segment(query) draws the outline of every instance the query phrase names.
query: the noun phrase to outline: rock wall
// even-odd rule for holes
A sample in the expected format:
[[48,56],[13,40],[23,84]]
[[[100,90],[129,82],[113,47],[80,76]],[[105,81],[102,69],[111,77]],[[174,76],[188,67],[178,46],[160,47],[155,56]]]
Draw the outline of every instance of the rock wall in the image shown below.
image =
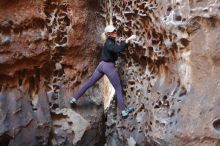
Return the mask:
[[[220,100],[219,96],[220,88],[219,73],[220,69],[219,52],[220,48],[219,39],[219,29],[220,0],[214,0],[109,0],[96,0],[40,0],[36,1],[24,0],[0,0],[0,140],[0,145],[19,146],[69,146],[73,145],[82,146],[101,146],[105,144],[109,146],[180,146],[184,145],[191,146],[220,146]],[[94,86],[80,99],[79,104],[75,109],[71,109],[68,104],[68,99],[90,76],[97,64],[100,50],[97,45],[100,41],[100,36],[105,25],[104,16],[108,22],[112,16],[113,23],[117,27],[119,36],[123,38],[135,33],[138,37],[131,44],[127,51],[120,57],[117,63],[123,86],[127,105],[135,108],[135,112],[126,119],[122,119],[114,101],[108,106],[111,99],[104,99],[106,111],[105,118],[102,101],[103,97],[111,97],[113,90],[106,78]]]
[[75,109],[71,109],[68,104],[69,98],[91,74],[98,62],[99,50],[97,43],[102,30],[104,19],[98,15],[100,8],[97,1],[89,0],[82,1],[58,0],[40,0],[36,1],[24,0],[9,1],[5,0],[0,0],[0,99],[0,145],[17,146],[52,146],[89,145],[103,145],[104,141],[103,134],[104,125],[103,120],[103,108],[99,86],[98,84],[91,88],[84,97],[80,101],[80,106]]
[[135,108],[135,112],[125,120],[120,118],[120,111],[116,110],[113,100],[113,107],[110,107],[107,120],[106,135],[107,145],[112,146],[116,145],[121,146],[127,145],[132,146],[136,145],[141,146],[180,146],[184,145],[191,146],[220,146],[220,131],[219,133],[220,118],[219,77],[219,55],[220,45],[219,41],[220,11],[220,1],[216,0],[204,1],[206,0],[131,0],[113,0],[105,4],[108,8],[106,19],[108,22],[112,10],[113,22],[119,31],[118,32],[120,37],[127,37],[133,34],[138,35],[137,39],[133,41],[127,52],[123,54],[117,63],[123,83],[124,90],[127,105]]

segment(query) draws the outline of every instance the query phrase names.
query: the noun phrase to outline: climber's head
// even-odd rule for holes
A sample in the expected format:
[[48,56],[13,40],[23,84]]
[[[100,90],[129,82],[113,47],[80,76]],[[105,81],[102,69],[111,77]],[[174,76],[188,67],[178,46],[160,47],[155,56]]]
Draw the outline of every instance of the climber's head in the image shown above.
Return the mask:
[[116,38],[117,36],[116,28],[112,25],[108,25],[107,27],[106,25],[104,32],[105,30],[105,34],[109,37]]

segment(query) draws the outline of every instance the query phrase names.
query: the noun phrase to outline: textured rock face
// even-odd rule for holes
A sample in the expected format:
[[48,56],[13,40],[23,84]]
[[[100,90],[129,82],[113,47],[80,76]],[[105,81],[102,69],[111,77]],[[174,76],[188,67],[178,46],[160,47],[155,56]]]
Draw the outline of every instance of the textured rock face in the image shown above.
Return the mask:
[[[184,145],[191,146],[220,146],[220,100],[219,96],[220,88],[220,63],[219,55],[220,45],[219,41],[220,21],[219,17],[220,1],[216,0],[123,0],[101,1],[89,0],[40,0],[36,1],[24,0],[15,1],[9,0],[0,0],[0,129],[0,145],[19,146],[61,146],[69,146],[73,145],[82,146],[101,146],[105,143],[109,146],[133,146],[137,145],[144,146],[180,146]],[[111,9],[113,13],[113,23],[118,28],[120,37],[126,37],[134,33],[138,36],[125,53],[121,55],[117,63],[123,84],[127,105],[135,107],[135,112],[126,119],[122,119],[114,101],[108,106],[111,99],[105,98],[105,108],[108,108],[106,124],[104,122],[102,97],[112,97],[113,90],[106,79],[93,87],[80,99],[78,108],[71,109],[68,104],[68,97],[84,83],[91,74],[98,62],[99,50],[97,46],[103,27],[99,4],[103,7],[103,15],[109,21]],[[106,141],[104,136],[105,131]]]
[[56,146],[63,145],[88,145],[89,142],[92,145],[103,145],[104,141],[103,134],[103,110],[100,90],[98,84],[88,91],[84,98],[79,102],[80,106],[73,110],[68,105],[68,97],[72,94],[73,90],[77,90],[82,82],[90,76],[97,62],[99,51],[97,47],[97,43],[100,31],[103,27],[103,19],[96,15],[100,9],[96,1],[89,0],[85,1],[55,0],[44,0],[33,1],[25,0],[13,1],[1,0],[0,3],[0,104],[0,145],[19,146],[45,146],[52,145]]
[[154,145],[167,146],[165,145],[178,146],[186,145],[195,146],[216,146],[220,145],[219,119],[220,111],[219,107],[220,101],[219,94],[220,90],[219,85],[219,54],[220,46],[219,42],[220,8],[220,4],[218,0],[203,1],[175,0],[169,1],[157,0],[145,1],[139,0],[135,1],[131,0],[125,1],[113,0],[111,4],[107,2],[107,6],[113,10],[113,21],[119,30],[119,34],[123,37],[135,33],[138,37],[125,54],[121,56],[118,64],[123,83],[127,105],[135,107],[135,112],[126,120],[120,119],[119,112],[111,108],[107,122],[106,139],[108,146],[119,145],[139,145],[143,146],[150,145]]

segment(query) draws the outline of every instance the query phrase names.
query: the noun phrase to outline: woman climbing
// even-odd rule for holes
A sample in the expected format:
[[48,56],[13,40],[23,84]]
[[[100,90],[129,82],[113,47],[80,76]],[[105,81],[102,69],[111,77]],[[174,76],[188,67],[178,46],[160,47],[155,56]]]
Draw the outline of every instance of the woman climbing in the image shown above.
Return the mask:
[[105,29],[105,34],[107,37],[107,39],[102,49],[101,57],[101,61],[95,70],[91,77],[80,89],[73,97],[71,97],[70,103],[72,106],[76,105],[77,101],[86,91],[89,88],[94,84],[105,74],[108,78],[115,89],[117,98],[117,105],[118,107],[121,111],[122,117],[124,118],[128,117],[129,113],[130,113],[135,109],[131,108],[126,108],[122,91],[122,89],[119,76],[117,71],[115,67],[115,61],[117,60],[118,54],[119,53],[125,50],[128,46],[128,42],[136,37],[133,35],[125,40],[125,42],[121,42],[120,44],[116,43],[115,38],[116,40],[117,35],[115,27],[112,25],[108,25]]

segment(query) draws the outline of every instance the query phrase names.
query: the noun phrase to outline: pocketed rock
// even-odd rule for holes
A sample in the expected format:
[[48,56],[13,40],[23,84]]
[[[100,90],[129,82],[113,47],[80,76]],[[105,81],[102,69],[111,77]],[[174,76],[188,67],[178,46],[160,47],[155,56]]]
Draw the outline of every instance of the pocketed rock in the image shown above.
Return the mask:
[[98,44],[100,35],[103,29],[104,19],[96,15],[100,10],[98,2],[90,0],[81,1],[61,0],[42,0],[34,1],[24,0],[14,1],[0,0],[0,101],[0,108],[1,112],[0,121],[0,145],[17,146],[51,146],[94,145],[104,145],[104,123],[102,97],[100,93],[100,87],[98,84],[89,90],[79,102],[80,106],[73,109],[69,107],[69,97],[89,78],[98,62],[99,50]]
[[[15,1],[9,0],[0,0],[0,7],[0,145],[17,146],[70,146],[74,145],[81,146],[95,145],[120,146],[184,146],[220,146],[220,100],[219,95],[220,89],[219,32],[220,21],[219,16],[220,0],[170,0],[166,1],[162,0],[101,0],[97,1],[93,0],[40,0],[36,1],[24,0]],[[96,43],[101,43],[100,37],[106,22],[110,22],[110,17],[117,28],[119,36],[124,39],[134,33],[138,36],[130,45],[127,51],[123,53],[116,64],[122,80],[123,89],[126,97],[126,105],[134,107],[135,111],[126,119],[121,119],[121,113],[116,106],[116,102],[113,97],[114,91],[106,79],[102,80],[89,89],[84,96],[80,99],[77,107],[69,108],[69,99],[91,75],[98,63],[100,48]],[[104,115],[103,100],[106,110]]]
[[181,146],[185,145],[194,146],[218,146],[220,137],[219,128],[219,106],[220,102],[219,93],[219,55],[219,38],[220,12],[219,7],[220,1],[216,0],[206,1],[199,1],[179,0],[169,1],[157,0],[145,1],[139,0],[135,1],[131,0],[124,1],[118,0],[112,0],[110,4],[109,0],[105,5],[109,8],[105,21],[109,21],[111,10],[113,11],[112,17],[114,25],[117,27],[119,35],[123,38],[127,37],[133,34],[137,35],[137,39],[132,42],[126,53],[122,54],[117,64],[120,72],[126,97],[126,104],[135,108],[135,111],[125,120],[120,117],[120,112],[114,110],[110,112],[118,112],[114,117],[115,121],[111,119],[106,119],[112,121],[111,127],[107,127],[106,131],[107,135],[107,146],[113,146],[115,141],[122,145],[128,145],[151,146]]

